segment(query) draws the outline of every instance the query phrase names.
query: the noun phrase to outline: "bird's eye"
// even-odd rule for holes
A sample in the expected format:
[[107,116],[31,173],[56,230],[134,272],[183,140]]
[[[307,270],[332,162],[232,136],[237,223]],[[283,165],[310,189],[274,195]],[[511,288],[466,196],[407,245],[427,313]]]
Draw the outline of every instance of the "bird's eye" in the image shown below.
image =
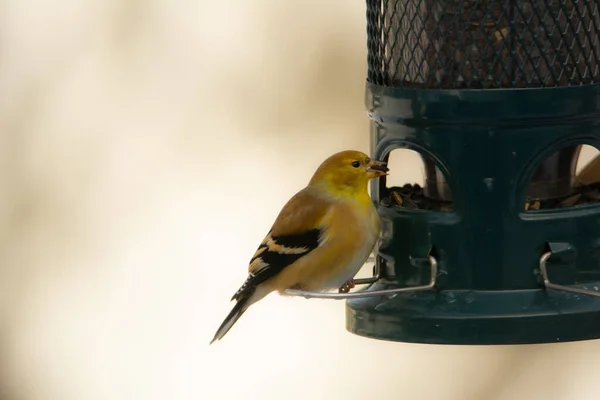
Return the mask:
[[351,165],[355,168],[358,168],[360,166],[360,162],[358,161],[353,161]]

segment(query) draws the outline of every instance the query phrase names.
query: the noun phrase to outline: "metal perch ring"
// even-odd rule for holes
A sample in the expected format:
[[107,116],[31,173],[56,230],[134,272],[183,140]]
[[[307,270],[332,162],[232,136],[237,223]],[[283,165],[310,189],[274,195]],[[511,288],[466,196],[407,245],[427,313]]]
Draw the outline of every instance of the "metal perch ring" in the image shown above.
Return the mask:
[[[300,296],[305,298],[334,299],[338,300],[358,298],[364,298],[373,297],[403,293],[410,293],[420,291],[426,291],[434,289],[436,283],[438,270],[437,267],[437,261],[433,256],[429,255],[428,258],[430,265],[430,269],[431,275],[429,283],[426,285],[391,289],[370,291],[367,290],[350,293],[323,293],[306,291],[291,289],[287,289],[285,293],[292,296]],[[357,283],[371,283],[373,279],[365,279],[369,282],[361,282],[357,279]]]

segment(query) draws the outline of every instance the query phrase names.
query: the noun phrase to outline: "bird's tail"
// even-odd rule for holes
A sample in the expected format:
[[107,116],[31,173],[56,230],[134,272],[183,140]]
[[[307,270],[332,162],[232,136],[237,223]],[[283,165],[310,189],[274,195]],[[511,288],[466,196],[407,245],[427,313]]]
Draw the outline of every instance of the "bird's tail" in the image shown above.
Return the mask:
[[237,299],[236,304],[221,324],[214,336],[210,344],[218,340],[221,340],[249,307],[256,302],[264,297],[266,293],[262,293],[262,291],[258,291],[254,288],[249,290]]

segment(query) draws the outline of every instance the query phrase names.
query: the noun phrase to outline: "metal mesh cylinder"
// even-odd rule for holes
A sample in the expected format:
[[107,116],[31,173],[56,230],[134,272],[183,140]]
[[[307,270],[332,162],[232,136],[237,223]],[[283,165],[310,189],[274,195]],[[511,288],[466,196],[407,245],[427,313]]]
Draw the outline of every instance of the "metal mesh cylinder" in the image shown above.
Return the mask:
[[368,58],[368,82],[384,86],[432,89],[457,89],[466,88],[481,89],[551,87],[581,85],[600,82],[600,41],[599,37],[600,17],[599,0],[398,0],[367,0]]

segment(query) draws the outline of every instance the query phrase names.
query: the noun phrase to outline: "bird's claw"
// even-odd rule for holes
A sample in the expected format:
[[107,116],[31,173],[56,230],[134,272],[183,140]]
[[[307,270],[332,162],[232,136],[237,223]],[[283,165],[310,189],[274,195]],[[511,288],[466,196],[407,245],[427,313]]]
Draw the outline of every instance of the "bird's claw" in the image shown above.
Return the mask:
[[348,293],[350,290],[351,289],[355,287],[355,284],[354,279],[350,279],[341,286],[338,291],[340,293]]

